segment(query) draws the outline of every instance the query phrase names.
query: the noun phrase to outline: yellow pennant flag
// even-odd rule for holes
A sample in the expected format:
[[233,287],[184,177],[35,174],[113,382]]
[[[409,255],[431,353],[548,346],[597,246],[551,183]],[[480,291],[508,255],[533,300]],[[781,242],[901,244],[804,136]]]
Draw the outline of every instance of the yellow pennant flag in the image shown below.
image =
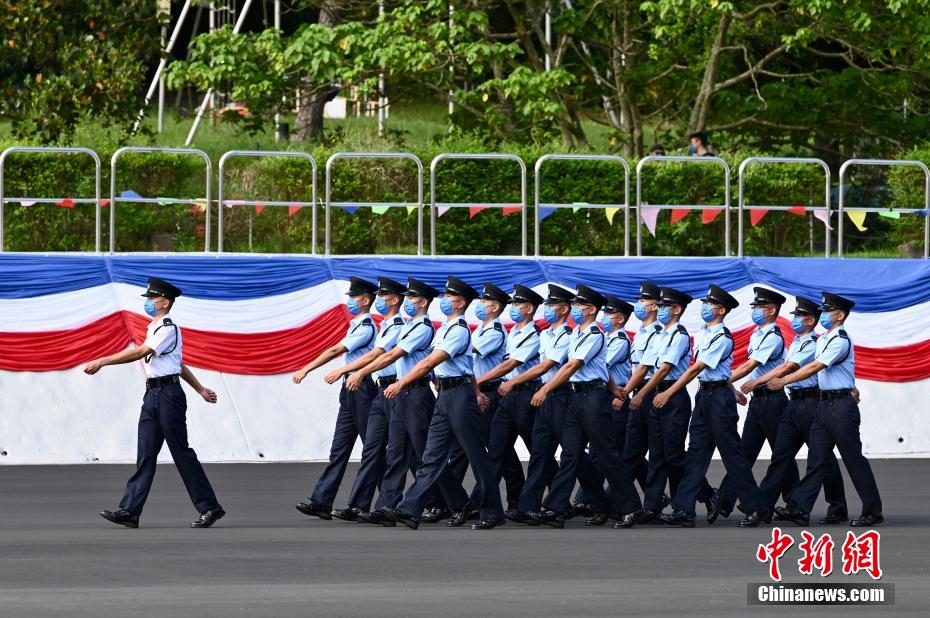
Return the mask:
[[864,226],[865,217],[867,213],[864,211],[850,210],[846,210],[846,214],[848,215],[850,219],[859,231],[866,231],[868,228]]
[[619,212],[620,208],[614,207],[612,208],[605,208],[605,213],[610,225],[613,225],[613,219],[617,212]]
[[415,206],[407,206],[406,208],[408,216],[413,213],[417,210],[417,207]]

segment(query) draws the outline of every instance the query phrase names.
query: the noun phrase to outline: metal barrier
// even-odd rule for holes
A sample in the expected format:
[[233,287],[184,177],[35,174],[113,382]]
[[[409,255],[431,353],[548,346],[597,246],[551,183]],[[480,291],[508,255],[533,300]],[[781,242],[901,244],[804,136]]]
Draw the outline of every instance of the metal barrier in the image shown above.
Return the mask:
[[4,201],[11,201],[43,203],[57,203],[67,198],[24,197],[6,198],[4,194],[4,167],[7,156],[14,153],[48,153],[71,154],[87,154],[93,159],[95,166],[95,198],[68,198],[74,203],[95,203],[95,251],[100,252],[101,248],[101,215],[100,211],[101,187],[101,161],[96,152],[88,148],[78,147],[38,147],[12,146],[0,153],[0,252],[4,252]]
[[647,156],[639,161],[636,168],[636,224],[637,256],[642,256],[641,217],[641,174],[643,166],[650,162],[675,162],[719,165],[723,168],[725,177],[725,203],[721,205],[683,205],[661,204],[650,204],[651,207],[662,209],[679,209],[684,208],[701,210],[712,209],[723,209],[725,219],[724,242],[724,255],[730,256],[730,168],[724,159],[716,157],[680,156]]
[[[204,151],[197,149],[165,148],[148,147],[122,147],[115,151],[111,158],[110,197],[110,226],[109,249],[111,253],[115,251],[115,236],[116,206],[118,202],[134,203],[175,204],[197,204],[205,201],[206,205],[205,215],[204,252],[210,252],[211,229],[210,224],[212,166],[210,158]],[[205,182],[205,198],[200,199],[166,198],[116,197],[116,183],[117,179],[116,166],[119,158],[126,153],[185,154],[199,156],[204,160],[206,169]]]
[[[744,210],[789,210],[792,206],[778,206],[746,205],[744,198],[744,173],[748,166],[753,163],[762,164],[766,163],[787,164],[807,164],[818,165],[823,169],[825,177],[825,208],[828,222],[830,215],[830,204],[831,174],[828,164],[819,158],[788,158],[766,157],[751,157],[743,160],[738,169],[738,243],[737,256],[741,258],[744,254]],[[831,241],[830,228],[825,223],[825,257],[829,257],[831,250]]]
[[544,162],[555,160],[594,161],[604,161],[620,163],[624,171],[624,201],[622,205],[614,204],[584,203],[581,207],[588,208],[622,208],[624,212],[624,256],[629,256],[629,242],[630,238],[629,221],[629,210],[630,170],[626,160],[619,156],[613,155],[584,155],[550,154],[541,156],[537,161],[534,168],[535,219],[534,230],[534,255],[539,258],[540,250],[541,208],[574,208],[580,206],[575,204],[559,203],[542,203],[540,199],[541,169]]
[[[526,215],[527,205],[527,178],[527,172],[525,163],[519,156],[511,154],[495,153],[476,154],[460,153],[445,153],[437,155],[430,163],[430,206],[431,218],[430,237],[431,255],[436,255],[436,239],[437,207],[470,207],[476,205],[472,203],[454,202],[436,203],[436,167],[441,160],[511,160],[518,163],[521,173],[521,201],[518,205],[521,209],[521,256],[527,256],[527,219]],[[481,204],[487,207],[501,207],[518,206],[511,203],[496,203],[492,204]]]
[[237,157],[282,157],[301,158],[306,160],[310,163],[312,170],[312,194],[310,202],[302,201],[272,201],[238,200],[235,205],[294,206],[312,206],[312,243],[311,254],[316,255],[317,237],[317,213],[316,209],[317,195],[317,163],[311,155],[304,152],[288,151],[234,150],[224,153],[218,162],[218,186],[217,190],[218,198],[218,252],[222,253],[224,249],[224,219],[225,193],[224,172],[226,163],[229,159]]
[[[325,176],[325,255],[331,255],[331,226],[330,211],[332,206],[343,207],[387,206],[392,207],[417,207],[417,256],[422,255],[423,243],[423,168],[422,163],[416,155],[409,153],[375,153],[353,152],[339,152],[330,156],[326,163]],[[413,161],[416,165],[418,170],[418,191],[417,202],[332,202],[331,197],[332,182],[331,173],[332,164],[339,159],[404,159]]]
[[923,209],[905,208],[895,208],[894,212],[910,214],[919,213],[925,215],[924,236],[924,259],[930,257],[930,216],[927,212],[930,207],[930,169],[921,161],[915,160],[851,159],[842,164],[839,171],[838,204],[839,221],[838,228],[838,248],[837,253],[838,257],[843,257],[844,221],[844,214],[845,210],[868,212],[886,211],[890,209],[870,207],[845,207],[844,182],[846,172],[849,167],[855,165],[889,167],[895,166],[916,167],[922,170],[925,178],[925,186],[924,205]]

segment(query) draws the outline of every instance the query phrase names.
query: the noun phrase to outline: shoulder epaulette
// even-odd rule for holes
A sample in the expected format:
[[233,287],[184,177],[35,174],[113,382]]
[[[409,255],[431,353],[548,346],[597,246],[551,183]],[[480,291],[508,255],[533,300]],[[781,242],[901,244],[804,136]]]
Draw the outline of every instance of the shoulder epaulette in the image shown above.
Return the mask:
[[593,333],[598,334],[602,332],[598,326],[596,325],[592,325],[591,328],[591,333]]
[[844,339],[849,339],[848,335],[845,330],[838,330],[837,332],[837,336]]
[[165,317],[163,320],[163,326],[172,326],[173,324],[172,320],[169,317]]
[[537,335],[539,335],[542,331],[542,330],[538,325],[534,323],[534,329]]
[[503,333],[504,331],[503,325],[499,322],[494,322],[492,326],[494,330],[496,330]]
[[562,325],[565,333],[569,333],[569,335],[572,331],[572,328],[567,323]]
[[683,325],[679,323],[677,326],[677,332],[682,334],[684,335],[688,335],[688,332],[684,325]]
[[395,316],[393,320],[393,324],[398,325],[403,325],[403,318],[399,316]]

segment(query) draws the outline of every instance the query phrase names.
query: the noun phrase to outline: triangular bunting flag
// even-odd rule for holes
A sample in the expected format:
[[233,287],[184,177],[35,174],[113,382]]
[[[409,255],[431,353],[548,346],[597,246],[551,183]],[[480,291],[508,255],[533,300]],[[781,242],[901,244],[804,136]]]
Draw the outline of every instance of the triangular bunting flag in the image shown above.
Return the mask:
[[265,209],[265,205],[255,205],[255,211],[256,215],[260,215],[263,211]]
[[475,215],[484,210],[487,209],[487,206],[471,206],[473,207],[469,207],[469,218],[473,218]]
[[206,212],[207,208],[207,206],[206,202],[196,202],[192,205],[196,208],[201,212]]
[[353,216],[357,209],[357,207],[351,206],[341,206],[341,208],[348,214]]
[[442,217],[451,207],[449,206],[437,206],[437,217]]
[[20,202],[22,206],[32,206],[38,203],[34,200],[21,200]]
[[926,209],[919,209],[921,210],[916,210],[914,214],[916,214],[922,216],[926,216],[930,215],[930,210]]
[[656,207],[648,206],[641,206],[640,209],[641,218],[647,228],[654,237],[656,234],[656,227],[657,219],[660,209]]
[[417,211],[417,206],[407,206],[406,209],[408,216],[413,213]]
[[709,209],[702,209],[702,223],[707,224],[711,223],[723,212],[724,208],[711,208]]
[[864,222],[867,214],[865,211],[849,210],[845,210],[847,215],[859,231],[866,231],[868,228],[864,226]]
[[685,208],[676,208],[671,210],[671,223],[674,224],[680,221],[688,215],[691,211],[691,209]]
[[231,208],[235,206],[240,206],[244,204],[244,200],[224,200],[223,204],[227,207]]
[[813,216],[822,221],[828,230],[832,230],[833,229],[829,221],[829,215],[827,209],[813,209]]
[[121,198],[130,199],[138,199],[142,197],[141,195],[130,189],[121,191],[120,196]]
[[158,205],[163,206],[167,206],[171,204],[171,202],[167,201],[171,198],[158,197],[156,198],[158,201]]
[[541,207],[539,210],[539,219],[542,220],[546,218],[555,212],[557,208],[551,207]]
[[522,212],[522,206],[504,206],[502,209],[502,216],[507,216],[513,214]]
[[900,219],[901,214],[899,212],[891,210],[883,210],[878,212],[880,216],[892,219]]
[[111,204],[110,199],[101,199],[100,202],[100,207],[107,207]]
[[75,208],[75,202],[70,198],[64,198],[64,199],[56,203],[57,206],[68,208]]
[[605,208],[604,211],[610,225],[613,225],[613,219],[617,212],[621,209],[613,206],[612,208]]
[[789,208],[786,212],[800,216],[804,216],[806,214],[806,210],[805,206],[801,205],[796,205]]
[[372,206],[372,211],[374,214],[381,215],[385,214],[389,210],[390,206],[382,205],[377,206]]
[[760,209],[750,209],[750,220],[752,226],[756,226],[764,217],[768,212],[768,210]]
[[301,208],[301,206],[293,205],[292,205],[288,207],[288,217],[293,217]]
[[573,202],[573,213],[577,213],[581,208],[588,206],[588,203],[584,202]]

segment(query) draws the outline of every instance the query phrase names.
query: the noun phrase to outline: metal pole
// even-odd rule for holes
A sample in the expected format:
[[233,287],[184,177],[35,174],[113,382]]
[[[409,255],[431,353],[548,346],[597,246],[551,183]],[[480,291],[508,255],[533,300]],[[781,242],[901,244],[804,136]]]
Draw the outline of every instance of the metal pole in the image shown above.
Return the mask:
[[[451,61],[449,70],[451,79],[450,80],[450,87],[448,93],[449,100],[448,105],[448,111],[449,117],[453,115],[455,107],[453,96],[454,92],[453,84],[454,78],[454,65]],[[450,42],[450,54],[453,42],[452,31],[454,25],[453,14],[454,11],[452,1],[450,0],[448,6],[448,22]],[[451,123],[450,125],[450,132],[451,130]]]
[[[185,146],[190,146],[198,129],[208,103],[212,101],[214,89],[210,88],[206,94],[199,108],[193,124],[185,142]],[[233,34],[238,34],[244,24],[245,18],[252,3],[252,0],[246,0],[239,15],[233,30]],[[211,12],[213,9],[213,3],[211,3]]]
[[[278,32],[280,37],[281,29],[281,25],[280,0],[274,0],[274,27]],[[276,142],[280,140],[280,136],[281,116],[280,112],[277,112],[274,117],[275,135],[275,140]],[[282,102],[285,100],[283,97]]]
[[[385,76],[384,72],[379,72],[378,93],[378,134],[382,139],[385,135],[385,115],[386,111],[385,107],[386,103],[385,88]],[[379,0],[379,18],[383,17],[384,13],[384,0]]]
[[546,5],[545,22],[545,36],[546,44],[545,67],[545,71],[547,72],[551,71],[552,60],[551,56],[552,44],[551,0],[549,0]]
[[[158,95],[158,105],[157,128],[157,133],[162,133],[164,130],[164,117],[165,95],[165,81],[163,76],[159,76]],[[161,39],[162,47],[165,48],[166,28],[162,26],[161,33]]]

